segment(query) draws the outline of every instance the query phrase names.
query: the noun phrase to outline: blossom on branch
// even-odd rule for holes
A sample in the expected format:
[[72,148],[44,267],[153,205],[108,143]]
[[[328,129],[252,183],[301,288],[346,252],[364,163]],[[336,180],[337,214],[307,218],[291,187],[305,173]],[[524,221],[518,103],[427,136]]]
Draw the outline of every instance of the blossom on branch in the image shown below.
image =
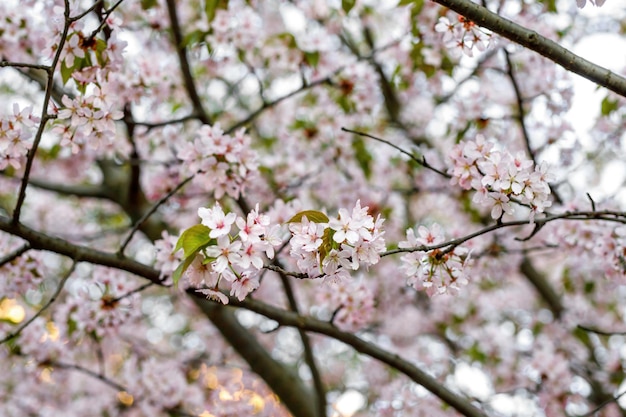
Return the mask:
[[530,210],[531,221],[537,213],[542,213],[552,204],[549,198],[551,192],[549,183],[553,178],[545,163],[536,166],[532,160],[526,158],[520,153],[513,155],[509,151],[496,149],[492,143],[479,136],[476,140],[462,142],[455,146],[449,156],[453,165],[449,171],[452,176],[451,182],[458,185],[467,190],[474,189],[476,193],[473,198],[473,202],[490,209],[492,219],[499,219],[505,214],[512,215],[515,211],[513,203],[527,206]]
[[445,242],[443,231],[439,225],[435,223],[429,228],[422,225],[418,228],[419,239],[415,235],[413,229],[407,229],[406,234],[407,240],[399,243],[398,247],[405,249],[415,249],[415,251],[407,253],[401,257],[402,264],[401,268],[408,278],[408,284],[418,290],[423,290],[430,296],[447,293],[451,290],[459,291],[461,286],[469,284],[469,277],[467,270],[470,264],[470,254],[467,248],[460,246],[419,250],[420,246],[436,246]]

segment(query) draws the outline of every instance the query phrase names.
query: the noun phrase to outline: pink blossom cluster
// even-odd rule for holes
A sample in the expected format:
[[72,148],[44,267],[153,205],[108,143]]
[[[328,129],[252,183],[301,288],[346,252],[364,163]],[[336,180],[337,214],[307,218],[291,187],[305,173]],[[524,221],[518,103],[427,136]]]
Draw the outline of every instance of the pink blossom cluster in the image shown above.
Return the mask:
[[552,178],[545,163],[536,166],[532,160],[525,158],[522,152],[513,155],[508,151],[495,149],[494,143],[479,137],[475,140],[462,142],[455,146],[449,156],[454,166],[450,170],[453,185],[457,183],[464,189],[468,190],[473,189],[477,191],[473,198],[473,202],[489,208],[493,219],[499,219],[505,214],[510,215],[514,213],[513,201],[530,207],[532,220],[536,213],[542,213],[546,208],[551,206],[550,196],[550,187],[548,183]]
[[68,336],[72,336],[76,341],[86,334],[104,337],[110,330],[115,330],[141,316],[141,312],[139,308],[139,295],[132,292],[137,286],[118,273],[114,269],[102,267],[94,267],[89,273],[88,278],[74,279],[65,285],[72,289],[64,303],[58,309],[55,319],[60,323],[66,324],[68,328]]
[[361,280],[345,280],[329,285],[323,285],[319,291],[317,298],[319,302],[318,306],[330,310],[333,315],[333,323],[343,329],[350,331],[356,331],[361,329],[365,326],[370,323],[374,315],[374,292]]
[[32,136],[32,129],[40,119],[32,115],[32,106],[26,107],[20,110],[19,104],[13,103],[13,114],[0,119],[0,170],[5,170],[9,165],[16,169],[20,168],[23,160],[32,146],[32,142],[30,140]]
[[95,87],[94,94],[72,98],[64,95],[62,99],[63,108],[59,109],[57,119],[70,122],[60,122],[53,128],[53,132],[61,135],[61,145],[69,148],[74,155],[88,146],[93,151],[115,152],[112,146],[116,133],[115,121],[123,118],[123,113],[115,109],[106,102],[106,97],[99,88]]
[[325,222],[312,222],[304,215],[300,222],[291,222],[289,228],[292,234],[290,255],[297,260],[297,265],[300,270],[313,278],[323,276],[329,282],[339,282],[348,277],[351,270],[358,270],[361,265],[368,266],[378,263],[381,252],[385,250],[384,232],[381,228],[384,220],[378,215],[375,220],[368,212],[369,207],[361,207],[359,199],[351,213],[344,208],[340,209],[338,215]]
[[475,47],[480,53],[484,51],[492,44],[492,36],[490,32],[478,26],[472,21],[464,17],[459,15],[456,21],[445,16],[440,17],[435,27],[435,31],[443,34],[443,41],[447,47],[454,51],[461,52],[468,56],[473,56],[473,51]]
[[184,144],[178,152],[178,156],[184,163],[186,172],[191,175],[195,174],[194,182],[206,191],[214,192],[216,200],[221,198],[225,193],[234,198],[238,198],[245,190],[247,184],[257,173],[256,155],[251,149],[250,144],[251,138],[244,133],[245,129],[240,129],[232,136],[224,133],[219,124],[219,122],[212,126],[205,125],[200,128],[193,143],[188,142]]
[[138,361],[134,358],[126,362],[122,371],[126,385],[134,388],[128,393],[137,399],[137,415],[158,415],[165,410],[179,410],[183,408],[201,409],[203,397],[200,386],[196,384],[190,384],[179,361],[176,361],[152,356],[142,361]]
[[[408,284],[418,290],[424,290],[429,296],[446,293],[452,290],[459,291],[461,286],[467,285],[469,281],[467,270],[470,263],[470,254],[468,249],[462,246],[456,246],[452,248],[435,248],[431,250],[417,250],[406,254],[401,257],[402,264],[401,268],[408,277]],[[407,240],[398,243],[399,248],[418,248],[422,246],[430,247],[439,245],[446,242],[442,228],[436,223],[429,228],[423,225],[418,228],[418,236],[416,237],[413,229],[407,229],[406,234]]]
[[[238,216],[234,213],[224,213],[221,205],[217,204],[211,208],[199,208],[198,213],[202,220],[202,224],[210,229],[209,236],[212,242],[196,255],[185,274],[189,286],[198,289],[197,291],[226,304],[229,300],[218,288],[221,283],[225,283],[230,289],[230,294],[242,300],[259,286],[260,273],[264,266],[264,257],[272,259],[276,253],[274,248],[282,244],[280,225],[271,223],[267,215],[259,213],[258,206],[248,214],[246,218]],[[238,230],[231,233],[233,226]]]
[[[26,293],[29,290],[34,290],[37,286],[43,282],[44,266],[39,252],[35,251],[30,251],[0,266],[0,274],[3,278],[0,281],[0,297],[14,298]],[[5,254],[10,253],[18,247],[12,240],[7,238],[8,235],[0,234],[0,253]]]
[[155,250],[155,268],[161,272],[161,278],[170,277],[173,271],[175,271],[179,264],[183,261],[182,254],[180,251],[175,251],[177,237],[169,234],[167,231],[162,231],[162,239],[157,240],[154,242]]

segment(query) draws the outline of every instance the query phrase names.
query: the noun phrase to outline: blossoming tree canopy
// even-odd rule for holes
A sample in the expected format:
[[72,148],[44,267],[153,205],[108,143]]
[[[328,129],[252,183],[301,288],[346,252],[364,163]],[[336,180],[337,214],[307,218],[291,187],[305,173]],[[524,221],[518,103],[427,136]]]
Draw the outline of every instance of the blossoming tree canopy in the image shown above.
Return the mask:
[[[607,31],[618,40],[626,12],[616,1],[526,0],[281,1],[143,0],[6,0],[0,3],[0,396],[3,416],[366,416],[623,416],[626,272],[625,68],[606,68],[575,54],[577,45]],[[597,95],[581,99],[576,87],[582,82],[592,83]],[[584,123],[572,118],[572,104],[585,104]]]

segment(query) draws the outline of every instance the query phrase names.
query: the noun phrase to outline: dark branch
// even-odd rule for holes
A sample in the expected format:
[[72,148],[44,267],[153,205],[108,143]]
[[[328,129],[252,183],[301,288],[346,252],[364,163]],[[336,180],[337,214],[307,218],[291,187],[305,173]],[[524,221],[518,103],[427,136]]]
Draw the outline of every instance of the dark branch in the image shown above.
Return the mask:
[[434,0],[435,2],[447,7],[481,26],[486,28],[508,39],[540,54],[568,70],[592,81],[626,98],[626,79],[573,53],[555,42],[533,31],[519,25],[469,0]]
[[27,241],[31,245],[32,249],[50,251],[62,255],[67,256],[78,261],[87,262],[119,269],[135,274],[146,279],[160,286],[164,286],[160,276],[160,272],[146,265],[127,258],[121,258],[115,254],[100,251],[83,246],[73,244],[65,240],[42,233],[29,228],[21,224],[13,224],[11,220],[3,216],[0,216],[0,230],[19,237]]
[[187,92],[192,102],[194,110],[203,124],[210,125],[212,122],[210,117],[204,108],[196,88],[192,74],[183,40],[182,30],[178,18],[175,0],[167,0],[167,7],[170,19],[173,39],[174,44],[179,60],[184,83]]
[[[242,302],[233,297],[229,297],[229,303],[234,306],[240,307],[260,314],[285,326],[289,326],[325,335],[340,341],[352,347],[357,351],[376,359],[388,365],[404,374],[462,414],[468,417],[486,417],[485,413],[474,406],[466,399],[451,391],[427,373],[404,359],[356,336],[352,333],[341,331],[332,324],[306,316],[302,316],[290,311],[285,311],[258,301],[248,299]],[[203,296],[194,293],[195,298],[202,300],[202,304],[217,304],[199,297]]]

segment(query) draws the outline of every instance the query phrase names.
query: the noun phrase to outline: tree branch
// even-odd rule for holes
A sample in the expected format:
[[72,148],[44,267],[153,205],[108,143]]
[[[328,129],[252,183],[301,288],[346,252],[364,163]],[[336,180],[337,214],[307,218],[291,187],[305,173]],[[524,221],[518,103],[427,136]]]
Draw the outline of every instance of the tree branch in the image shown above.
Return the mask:
[[[315,319],[311,317],[299,315],[293,312],[282,310],[264,303],[250,299],[240,301],[234,297],[229,297],[229,303],[234,306],[240,307],[258,313],[283,325],[293,327],[325,335],[342,342],[352,347],[357,351],[376,359],[388,365],[404,374],[462,414],[468,417],[486,417],[485,413],[476,407],[468,400],[454,393],[428,374],[402,358],[358,337],[351,333],[342,331],[330,323]],[[206,300],[201,294],[193,293],[194,299],[201,300],[201,305],[216,304],[212,301]]]
[[69,14],[70,10],[69,0],[65,0],[64,17],[64,25],[57,49],[53,59],[52,63],[46,72],[47,76],[47,80],[41,113],[41,120],[31,148],[28,152],[24,173],[17,200],[13,213],[12,221],[16,226],[19,222],[20,214],[26,195],[26,189],[28,185],[28,180],[32,167],[35,155],[42,138],[46,123],[51,117],[48,113],[48,108],[52,93],[54,89],[54,71],[60,59],[67,36],[71,22]]
[[520,271],[535,288],[546,303],[554,315],[556,319],[559,319],[565,309],[558,294],[554,290],[551,285],[547,282],[545,277],[536,269],[528,257],[524,257],[520,265]]
[[202,102],[198,94],[194,81],[186,52],[186,48],[183,44],[183,36],[177,14],[176,4],[176,0],[167,0],[166,2],[171,24],[172,34],[174,44],[179,60],[184,83],[186,90],[192,102],[194,110],[201,122],[208,125],[212,124],[211,118],[203,107]]
[[[503,49],[507,65],[507,74],[510,80],[514,90],[518,112],[518,120],[528,155],[535,165],[537,165],[537,161],[535,153],[530,144],[530,135],[526,126],[525,119],[526,113],[524,107],[523,99],[521,90],[517,81],[512,62],[511,61],[509,52]],[[557,203],[562,204],[563,201],[559,195],[551,185],[549,185],[552,194]]]
[[487,29],[540,54],[561,66],[567,70],[577,74],[626,98],[626,79],[573,53],[555,42],[531,30],[521,26],[469,0],[432,0],[452,10]]
[[[310,370],[313,381],[313,384],[316,392],[317,402],[318,416],[326,416],[326,409],[327,405],[326,398],[326,391],[321,378],[316,362],[310,340],[307,333],[302,329],[297,329],[302,342],[303,346],[305,360]],[[288,300],[290,308],[294,313],[299,314],[299,310],[291,284],[287,275],[283,273],[279,273],[280,278]]]
[[0,230],[19,237],[25,240],[30,244],[32,249],[49,251],[81,261],[114,268],[129,272],[144,278],[160,286],[164,286],[160,275],[160,271],[156,270],[151,267],[128,258],[122,258],[114,254],[100,251],[87,247],[73,244],[65,240],[55,237],[49,236],[44,233],[33,230],[21,224],[15,224],[9,219],[0,215]]
[[421,159],[409,152],[384,139],[362,132],[349,129],[342,127],[341,130],[350,133],[361,136],[366,137],[385,144],[397,150],[403,154],[408,156],[412,160],[418,164],[434,172],[447,178],[451,178],[450,175],[434,167],[427,162],[424,156],[421,157]]
[[11,262],[26,252],[31,249],[31,245],[27,243],[12,252],[1,258],[0,259],[0,267],[1,267]]

